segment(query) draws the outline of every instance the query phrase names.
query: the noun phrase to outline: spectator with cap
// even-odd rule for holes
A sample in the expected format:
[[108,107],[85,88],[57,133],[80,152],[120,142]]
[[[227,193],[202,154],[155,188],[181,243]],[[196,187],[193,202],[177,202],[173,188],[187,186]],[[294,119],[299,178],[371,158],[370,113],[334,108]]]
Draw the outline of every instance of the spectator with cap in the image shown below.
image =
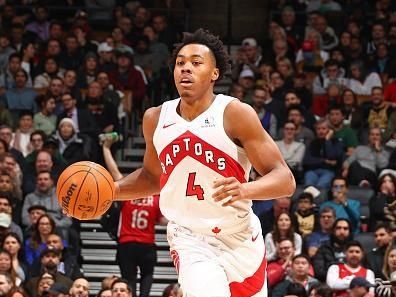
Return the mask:
[[106,42],[101,42],[98,47],[99,63],[98,62],[100,71],[104,71],[104,72],[108,73],[115,70],[116,69],[116,65],[114,62],[114,48],[111,46]]
[[354,278],[353,278],[349,286],[351,296],[354,297],[371,297],[373,296],[373,292],[370,293],[370,288],[374,288],[374,284],[370,283],[366,278],[362,277],[356,277]]
[[38,204],[37,205],[33,205],[28,208],[28,216],[29,222],[27,226],[25,226],[24,231],[24,237],[22,238],[30,238],[33,231],[33,229],[37,222],[38,218],[39,218],[43,215],[46,214],[47,210],[46,207]]
[[248,69],[252,71],[254,76],[255,77],[259,75],[259,67],[262,60],[262,56],[256,40],[257,39],[250,37],[243,39],[241,46],[240,59],[237,59],[237,63],[234,67],[233,72],[235,77],[240,76],[241,72]]
[[[58,266],[58,270],[65,275],[73,280],[83,276],[83,274],[77,261],[77,256],[79,256],[81,251],[78,249],[74,252],[70,249],[70,245],[66,247],[64,242],[61,237],[57,234],[53,233],[48,236],[46,242],[47,246],[51,246],[60,252],[61,257],[60,262]],[[70,244],[76,244],[72,242]]]
[[132,105],[136,111],[142,112],[141,108],[142,108],[143,101],[146,95],[146,85],[142,73],[137,70],[134,66],[133,57],[133,50],[125,48],[116,50],[116,59],[117,69],[109,73],[110,81],[114,88],[121,91],[131,91],[132,95]]
[[308,255],[312,258],[314,257],[317,251],[321,245],[330,239],[330,235],[332,231],[334,223],[336,219],[336,215],[335,211],[332,207],[328,206],[322,208],[319,213],[319,221],[320,227],[309,235],[306,240],[306,247]]
[[238,84],[242,86],[244,90],[244,96],[242,101],[248,104],[252,104],[253,102],[253,98],[252,100],[255,84],[255,80],[253,71],[249,69],[243,69],[239,75],[238,82]]
[[67,287],[63,284],[58,282],[55,282],[48,290],[48,297],[68,297],[69,293],[69,291]]
[[315,272],[315,276],[318,280],[322,281],[326,281],[326,274],[329,267],[334,264],[343,263],[345,260],[345,253],[344,249],[347,243],[352,240],[353,234],[351,230],[351,226],[349,221],[345,219],[337,219],[334,224],[332,230],[329,241],[323,243],[319,248],[317,252],[313,258],[313,265]]
[[[333,264],[328,268],[326,282],[329,287],[333,289],[336,297],[347,297],[348,295],[347,289],[350,288],[352,281],[355,277],[361,277],[371,284],[374,284],[375,280],[375,276],[373,272],[369,269],[365,268],[362,263],[363,258],[364,254],[364,249],[360,243],[356,241],[351,241],[346,244],[345,249],[345,263]],[[374,289],[372,289],[372,293],[374,293]]]

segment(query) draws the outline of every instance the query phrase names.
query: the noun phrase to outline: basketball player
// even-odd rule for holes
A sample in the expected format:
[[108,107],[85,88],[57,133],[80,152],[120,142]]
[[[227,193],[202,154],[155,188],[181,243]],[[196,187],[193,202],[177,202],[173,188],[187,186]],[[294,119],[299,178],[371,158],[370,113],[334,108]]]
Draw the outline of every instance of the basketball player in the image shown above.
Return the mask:
[[[167,234],[172,257],[179,274],[179,282],[186,297],[228,297],[267,296],[265,248],[259,221],[251,210],[251,199],[271,199],[293,195],[295,188],[295,181],[274,142],[263,129],[255,111],[249,106],[234,98],[213,93],[214,84],[228,69],[228,58],[220,39],[201,29],[185,38],[174,54],[174,79],[180,98],[166,102],[160,106],[146,110],[143,121],[143,131],[146,143],[146,149],[142,168],[116,182],[116,198],[123,200],[148,196],[161,191],[160,207],[163,214],[168,220]],[[247,182],[251,164],[263,177],[253,182]]]
[[[159,195],[155,195],[140,199],[135,199],[131,201],[123,201],[121,207],[120,218],[118,224],[118,235],[117,258],[121,273],[122,278],[128,280],[132,290],[132,296],[137,296],[136,292],[137,270],[139,266],[140,276],[140,297],[149,297],[153,279],[154,268],[157,260],[157,251],[155,243],[155,224],[159,223],[166,226],[167,221],[162,215],[159,208]],[[114,180],[120,180],[123,176],[117,166],[110,149],[114,141],[111,137],[104,139],[102,146],[103,155],[106,165]]]

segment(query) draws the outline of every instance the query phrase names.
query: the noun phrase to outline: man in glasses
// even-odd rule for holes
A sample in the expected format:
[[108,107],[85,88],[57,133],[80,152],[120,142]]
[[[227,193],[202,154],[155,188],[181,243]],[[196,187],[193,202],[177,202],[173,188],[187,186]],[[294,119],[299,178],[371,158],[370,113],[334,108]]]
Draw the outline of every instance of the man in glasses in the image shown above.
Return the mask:
[[337,219],[341,218],[348,219],[352,226],[352,230],[355,234],[359,231],[360,223],[360,203],[359,201],[347,198],[348,184],[346,179],[342,177],[335,177],[332,182],[331,186],[331,190],[332,200],[322,203],[321,208],[322,209],[327,206],[331,207],[335,210]]

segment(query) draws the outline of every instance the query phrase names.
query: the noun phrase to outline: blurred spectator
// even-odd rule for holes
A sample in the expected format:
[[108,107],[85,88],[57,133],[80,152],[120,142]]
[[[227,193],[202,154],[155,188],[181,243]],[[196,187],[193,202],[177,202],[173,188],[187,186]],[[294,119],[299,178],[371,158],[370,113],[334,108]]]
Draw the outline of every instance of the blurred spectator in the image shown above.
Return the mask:
[[375,196],[371,197],[369,202],[370,212],[369,229],[372,230],[376,229],[376,224],[379,222],[389,222],[389,217],[388,219],[385,213],[385,208],[392,204],[396,199],[396,179],[394,175],[389,173],[385,173],[380,176],[378,180],[377,188],[377,192]]
[[55,234],[50,234],[47,239],[46,243],[49,248],[51,246],[60,252],[60,262],[58,266],[58,271],[62,273],[66,276],[73,280],[74,280],[83,276],[82,272],[77,261],[76,255],[72,254],[69,248],[64,246],[62,239],[59,235]]
[[270,75],[270,82],[269,84],[271,96],[276,100],[281,101],[284,97],[288,86],[286,85],[285,84],[285,80],[281,73],[277,71],[273,71]]
[[369,282],[366,278],[362,277],[354,277],[350,283],[349,288],[350,296],[357,297],[375,296],[374,295],[374,291],[369,289],[374,288],[374,284]]
[[34,115],[34,130],[41,130],[48,136],[54,132],[56,128],[56,122],[57,118],[55,114],[54,114],[56,106],[56,102],[54,97],[46,95],[40,95],[36,97],[36,102],[38,107],[40,111]]
[[262,59],[260,48],[258,47],[256,39],[255,39],[251,37],[243,39],[242,44],[241,43],[243,54],[241,62],[243,63],[239,66],[241,67],[239,72],[243,70],[248,69],[252,70],[255,76],[258,75],[259,71],[258,68]]
[[360,60],[356,60],[350,64],[349,73],[348,78],[349,78],[348,82],[348,86],[355,94],[360,95],[370,95],[373,87],[382,87],[382,83],[380,78],[378,74],[374,72],[369,73],[366,69],[364,62]]
[[99,70],[98,58],[95,53],[91,52],[89,52],[85,55],[84,59],[83,64],[80,70],[77,75],[77,85],[76,83],[77,88],[82,89],[86,89],[90,83],[94,82],[96,78],[96,76]]
[[3,32],[1,33],[0,34],[0,70],[1,70],[5,69],[8,63],[10,55],[15,52],[15,48],[14,50],[10,45],[10,40],[8,36],[8,35]]
[[313,83],[313,95],[321,95],[325,94],[328,87],[330,83],[336,83],[340,85],[346,85],[345,73],[345,69],[341,68],[336,60],[330,59],[325,62],[324,69],[323,68],[315,79]]
[[272,138],[276,138],[277,132],[277,121],[275,116],[272,112],[268,110],[266,105],[268,101],[273,101],[273,99],[269,98],[269,94],[267,90],[266,90],[261,87],[255,87],[252,98],[252,105],[254,109],[258,115],[260,121],[264,129],[270,134]]
[[[4,226],[2,227],[7,228],[9,232],[12,232],[17,234],[22,241],[23,237],[22,230],[21,228],[17,223],[12,220],[12,214],[14,213],[17,218],[18,214],[20,217],[20,209],[19,202],[16,207],[15,205],[15,201],[12,201],[10,196],[8,192],[0,192],[0,214],[5,214],[8,216],[2,216]],[[4,236],[7,233],[3,233]],[[15,207],[14,209],[11,207]],[[10,220],[7,219],[10,218]],[[5,231],[7,230],[2,230]]]
[[29,269],[34,268],[40,258],[41,253],[46,249],[46,241],[49,235],[55,232],[56,225],[54,220],[48,214],[44,214],[38,219],[32,233],[31,237],[27,238],[24,242],[25,257],[27,265],[29,266]]
[[31,133],[30,138],[30,144],[32,148],[32,152],[28,155],[25,158],[27,166],[33,166],[36,158],[37,152],[43,149],[44,144],[47,138],[45,133],[41,130],[36,130]]
[[290,198],[282,198],[278,199],[274,199],[273,206],[267,211],[258,216],[259,217],[262,229],[262,233],[265,238],[266,234],[272,231],[274,226],[275,218],[277,218],[283,213],[289,213],[291,204]]
[[49,81],[49,86],[47,90],[46,95],[54,98],[56,103],[55,114],[58,115],[63,111],[61,104],[61,99],[62,95],[64,92],[64,83],[62,78],[58,77],[54,77]]
[[380,22],[376,22],[372,25],[371,30],[371,40],[367,45],[366,53],[369,55],[373,54],[376,50],[378,45],[381,43],[385,43],[387,42],[386,37],[386,32],[384,24]]
[[77,105],[82,105],[81,93],[80,89],[76,86],[77,80],[77,74],[75,70],[70,69],[65,71],[64,76],[64,86],[63,93],[68,93],[72,94],[73,98],[76,98],[77,102]]
[[243,69],[239,75],[238,82],[238,84],[242,86],[244,90],[244,96],[242,101],[248,104],[252,104],[253,99],[252,98],[254,90],[255,85],[254,72],[249,69],[245,69],[244,71]]
[[8,251],[12,258],[12,265],[16,274],[18,278],[22,283],[26,280],[27,276],[27,268],[23,258],[23,246],[22,239],[15,233],[9,232],[4,238],[2,246],[4,250]]
[[88,297],[90,292],[90,284],[87,279],[81,277],[76,279],[75,279],[69,291],[69,296],[72,297]]
[[230,96],[234,97],[240,100],[241,101],[243,101],[244,95],[244,89],[241,85],[237,83],[233,83],[230,87],[229,92],[228,92]]
[[63,77],[63,71],[60,70],[58,63],[55,58],[54,58],[50,56],[45,59],[44,64],[44,72],[43,72],[37,76],[36,77],[34,81],[34,88],[48,88],[50,85],[51,81],[55,78],[59,78]]
[[302,285],[306,292],[308,293],[312,286],[318,283],[318,280],[309,275],[310,269],[310,260],[307,256],[299,254],[293,257],[291,265],[291,270],[285,278],[285,280],[276,285],[273,289],[271,293],[271,297],[281,297],[286,296],[288,286],[291,284],[298,284]]
[[183,294],[181,288],[180,289],[180,284],[176,283],[168,285],[163,291],[162,296],[163,297],[182,297]]
[[360,226],[360,201],[351,199],[347,197],[348,188],[348,184],[346,179],[340,176],[336,176],[332,181],[331,186],[331,200],[323,202],[320,206],[321,209],[328,206],[334,209],[336,213],[336,219],[343,218],[347,220],[351,223],[353,233],[358,233]]
[[330,108],[337,105],[341,102],[341,86],[339,85],[335,82],[330,82],[327,87],[326,90],[326,94],[322,95],[315,96],[313,101],[312,110],[315,115],[319,117],[324,117]]
[[149,41],[150,41],[149,46],[149,50],[153,53],[155,58],[157,61],[158,65],[162,65],[162,67],[166,67],[168,63],[168,60],[170,53],[167,46],[163,43],[159,41],[158,40],[158,36],[154,30],[152,26],[145,26],[143,30],[143,35],[148,37]]
[[0,296],[2,297],[6,297],[13,288],[14,287],[11,276],[9,273],[0,273],[0,285],[1,283]]
[[[292,107],[299,106],[300,112],[303,117],[303,122],[299,125],[301,126],[301,133],[306,134],[303,138],[304,139],[308,138],[312,140],[314,136],[312,130],[311,133],[307,132],[307,129],[302,128],[304,126],[310,129],[309,130],[313,129],[316,121],[314,116],[310,110],[304,107],[300,98],[296,91],[292,90],[287,90],[282,97],[282,99],[284,102],[287,111],[293,105]],[[288,117],[288,119],[294,121],[298,124],[296,119],[292,119]],[[302,139],[298,132],[297,136],[297,139]],[[309,144],[304,141],[305,145]],[[288,116],[292,116],[289,113]],[[283,120],[280,121],[283,123]],[[300,129],[296,129],[299,131]],[[296,117],[291,117],[294,118]]]
[[31,237],[33,230],[36,224],[38,219],[43,215],[46,214],[46,207],[41,205],[33,205],[28,208],[28,215],[29,223],[24,229],[24,237],[22,238],[27,238]]
[[48,12],[47,7],[46,7],[42,5],[38,5],[34,10],[35,16],[35,21],[34,21],[30,23],[26,26],[26,30],[35,33],[43,42],[48,40],[49,36],[49,33],[50,23],[48,20]]
[[119,124],[116,107],[112,104],[106,101],[103,96],[103,91],[100,84],[96,81],[91,83],[88,87],[87,96],[86,98],[87,108],[91,115],[95,120],[96,129],[104,133],[111,132],[119,130]]
[[296,14],[292,6],[285,6],[282,11],[281,14],[281,18],[282,26],[284,29],[287,35],[287,39],[289,43],[293,46],[295,52],[299,47],[301,43],[303,38],[304,30],[298,21],[297,22]]
[[273,231],[268,233],[265,237],[266,257],[268,261],[272,261],[278,258],[279,256],[277,253],[276,245],[282,240],[280,239],[286,238],[293,242],[295,253],[293,254],[297,255],[301,253],[302,247],[302,239],[300,234],[294,232],[294,226],[292,225],[292,221],[290,215],[286,213],[281,213],[275,220]]
[[344,115],[344,124],[347,125],[353,129],[357,135],[361,135],[360,134],[365,122],[362,108],[358,105],[357,98],[353,91],[349,89],[345,89],[342,94],[341,99],[341,104]]
[[377,179],[376,175],[378,170],[385,168],[389,161],[390,153],[381,145],[381,132],[379,128],[371,128],[369,132],[369,145],[361,145],[357,147],[353,154],[344,161],[342,171],[342,176],[349,179],[348,180],[351,185],[369,186],[374,187],[376,186]]
[[27,72],[28,76],[28,81],[32,82],[35,75],[36,75],[37,69],[36,70],[37,66],[35,63],[36,51],[36,44],[32,42],[25,42],[22,46],[20,50],[22,60],[21,64],[21,68]]
[[114,44],[114,48],[119,48],[123,46],[128,46],[128,48],[130,44],[128,41],[125,37],[123,30],[119,27],[115,27],[112,31],[112,36]]
[[173,51],[174,46],[177,40],[177,33],[175,29],[171,26],[170,26],[166,17],[167,16],[161,15],[155,15],[152,19],[152,25],[154,30],[158,37],[158,41],[167,45],[169,51]]
[[274,261],[270,261],[267,266],[268,288],[274,288],[278,284],[284,280],[291,266],[293,257],[295,256],[295,250],[293,242],[289,238],[285,238],[276,243],[276,253],[277,257]]
[[394,244],[392,243],[386,250],[383,262],[382,273],[384,277],[382,280],[386,280],[394,282],[395,281],[395,277],[394,273],[396,270],[396,248]]
[[77,103],[76,98],[72,96],[72,94],[66,92],[61,96],[61,100],[63,109],[63,113],[60,114],[58,118],[58,126],[60,121],[66,118],[70,118],[73,122],[76,132],[84,133],[94,138],[96,138],[99,131],[99,128],[95,122],[95,120],[91,113],[88,110],[76,107]]
[[332,180],[340,166],[340,163],[343,157],[343,144],[333,137],[333,132],[329,128],[327,120],[321,120],[316,123],[316,138],[307,147],[304,159],[305,177],[305,185],[310,186],[311,185],[320,188],[328,189]]
[[302,163],[305,151],[305,147],[304,143],[296,141],[296,125],[291,121],[286,121],[283,127],[283,138],[276,142],[277,145],[284,159],[291,170],[297,182],[301,180],[303,174],[302,167]]
[[7,251],[2,249],[0,249],[0,273],[9,273],[11,276],[14,286],[20,286],[22,282],[22,281],[18,276],[16,273],[12,264],[12,258],[11,254]]
[[[305,120],[303,114],[303,110],[301,106],[299,105],[294,104],[289,106],[287,110],[287,120],[293,122],[296,128],[294,137],[295,141],[302,143],[306,146],[305,147],[309,145],[314,138],[314,134],[311,129],[308,128],[304,126]],[[280,133],[281,138],[284,134],[283,128],[280,132]],[[289,91],[287,96],[293,96]],[[305,153],[305,148],[304,151]]]
[[19,112],[24,111],[36,112],[37,108],[35,101],[37,94],[33,89],[27,87],[27,81],[28,77],[26,72],[22,69],[20,69],[15,72],[15,87],[10,87],[5,93],[3,98],[5,105],[11,113],[13,118],[13,122],[17,124],[19,117]]
[[129,50],[123,51],[116,51],[117,61],[117,69],[109,73],[110,81],[114,88],[118,90],[125,91],[130,90],[132,93],[132,103],[133,108],[137,111],[141,111],[143,101],[146,94],[146,86],[142,74],[134,67],[133,58],[133,52]]
[[332,292],[332,291],[326,284],[322,283],[315,283],[317,284],[313,284],[309,292],[309,297],[333,297]]
[[71,226],[71,218],[63,215],[61,207],[57,201],[57,195],[56,197],[54,182],[49,171],[42,171],[37,174],[36,190],[33,193],[29,193],[25,198],[23,205],[22,212],[22,222],[24,226],[29,226],[30,220],[29,222],[28,210],[31,206],[36,205],[41,205],[45,207],[47,214],[49,214],[55,222],[56,226],[59,228],[66,229]]
[[307,33],[301,49],[297,52],[296,61],[296,68],[298,72],[310,71],[311,72],[319,72],[322,68],[329,57],[329,54],[325,51],[322,50],[322,41],[320,33],[314,29],[310,29]]
[[112,103],[118,110],[118,116],[120,119],[120,107],[124,108],[123,107],[121,103],[124,98],[121,99],[120,94],[121,92],[114,90],[114,87],[110,83],[109,77],[107,73],[103,71],[100,71],[97,75],[97,81],[100,85],[102,89],[103,93],[103,97],[105,101]]
[[116,65],[114,62],[114,48],[111,46],[106,42],[103,42],[99,44],[98,49],[99,60],[98,62],[100,70],[105,72],[108,73],[115,70],[116,69]]
[[285,87],[287,88],[291,88],[293,84],[294,70],[293,66],[291,62],[288,58],[284,57],[278,57],[276,61],[276,70],[283,76],[285,83]]
[[297,204],[295,212],[292,215],[292,225],[295,226],[296,232],[299,234],[305,239],[315,230],[317,230],[319,225],[319,219],[318,215],[315,211],[314,196],[310,193],[306,192],[302,192],[297,199]]
[[33,112],[27,110],[20,112],[19,120],[18,121],[18,125],[13,136],[12,146],[16,149],[20,151],[23,155],[25,157],[32,152],[33,149],[30,143],[30,137],[33,130]]
[[94,156],[93,145],[91,139],[87,136],[83,134],[78,133],[73,121],[71,118],[64,118],[58,123],[58,128],[54,135],[50,136],[59,142],[59,151],[62,156],[69,165],[76,162],[90,159],[91,160],[95,160]]
[[373,87],[371,91],[371,97],[372,105],[368,113],[368,118],[367,120],[369,128],[380,128],[382,133],[387,128],[391,114],[393,111],[392,107],[387,104],[384,100],[383,87]]
[[342,109],[340,105],[334,105],[329,108],[328,114],[329,122],[334,133],[333,137],[341,141],[342,141],[344,148],[346,156],[350,156],[354,152],[357,145],[358,145],[358,141],[357,136],[354,130],[348,126],[345,125],[344,122],[345,117]]
[[306,247],[308,255],[313,258],[318,250],[322,244],[330,239],[330,235],[332,231],[334,223],[336,219],[336,215],[335,211],[332,207],[328,206],[322,208],[319,213],[319,221],[320,227],[308,236],[306,242]]
[[51,20],[49,31],[49,36],[51,39],[55,39],[62,40],[64,33],[63,27],[62,23],[56,20]]
[[[54,58],[56,62],[59,67],[59,69],[62,65],[57,63],[63,63],[61,62],[63,62],[61,58],[62,50],[62,45],[60,40],[56,39],[49,39],[46,45],[45,52],[44,54],[46,58],[50,57]],[[41,67],[43,66],[41,65],[40,65]]]
[[67,297],[69,293],[69,291],[67,287],[61,283],[55,282],[48,290],[48,297]]
[[[23,174],[20,167],[17,163],[15,158],[11,153],[7,152],[0,156],[0,164],[4,166],[3,167],[4,171],[8,174],[11,179],[12,188],[6,191],[10,191],[13,195],[15,199],[16,198],[20,200],[22,200],[21,183],[23,179]],[[4,181],[4,176],[3,179]]]
[[333,289],[336,297],[349,296],[347,291],[350,287],[352,280],[356,277],[361,277],[368,281],[370,284],[374,284],[375,278],[373,271],[364,267],[362,264],[364,253],[364,249],[360,243],[356,241],[351,241],[346,244],[345,249],[346,258],[345,259],[345,263],[335,264],[331,265],[327,271],[327,275],[326,282],[329,287]]
[[61,54],[62,60],[62,65],[66,70],[75,69],[73,70],[80,68],[80,67],[83,62],[83,52],[80,47],[76,36],[72,34],[70,34],[66,37],[65,44],[65,52]]
[[[0,69],[1,70],[0,75],[0,86],[5,89],[8,90],[12,88],[16,88],[16,80],[15,82],[17,72],[22,69],[21,68],[21,58],[19,54],[17,53],[11,53],[8,58],[8,65],[2,69]],[[26,78],[25,85],[29,87],[33,86],[32,85],[26,73]]]
[[315,272],[315,277],[322,282],[326,281],[327,271],[331,265],[340,263],[344,263],[345,259],[345,253],[344,249],[346,244],[352,240],[353,236],[350,223],[348,220],[342,218],[336,220],[333,226],[333,230],[330,236],[330,240],[322,244],[313,258],[313,262],[312,262]]
[[326,51],[330,51],[331,50],[337,46],[339,42],[339,40],[333,28],[329,27],[326,19],[323,15],[319,15],[313,27],[313,29],[317,30],[321,36],[322,40],[322,49]]
[[386,251],[392,243],[392,231],[388,225],[379,223],[375,228],[374,234],[376,246],[373,250],[369,251],[366,255],[368,266],[374,273],[375,277],[385,279],[382,270],[384,264],[384,260]]

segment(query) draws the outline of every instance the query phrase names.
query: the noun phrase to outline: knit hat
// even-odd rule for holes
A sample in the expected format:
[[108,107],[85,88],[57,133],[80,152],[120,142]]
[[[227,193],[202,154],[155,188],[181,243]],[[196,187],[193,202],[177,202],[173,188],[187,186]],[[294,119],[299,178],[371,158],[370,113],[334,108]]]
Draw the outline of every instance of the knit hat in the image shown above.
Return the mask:
[[64,123],[68,123],[71,124],[75,132],[76,130],[76,128],[74,123],[72,119],[70,118],[64,118],[59,122],[58,127],[59,129]]

